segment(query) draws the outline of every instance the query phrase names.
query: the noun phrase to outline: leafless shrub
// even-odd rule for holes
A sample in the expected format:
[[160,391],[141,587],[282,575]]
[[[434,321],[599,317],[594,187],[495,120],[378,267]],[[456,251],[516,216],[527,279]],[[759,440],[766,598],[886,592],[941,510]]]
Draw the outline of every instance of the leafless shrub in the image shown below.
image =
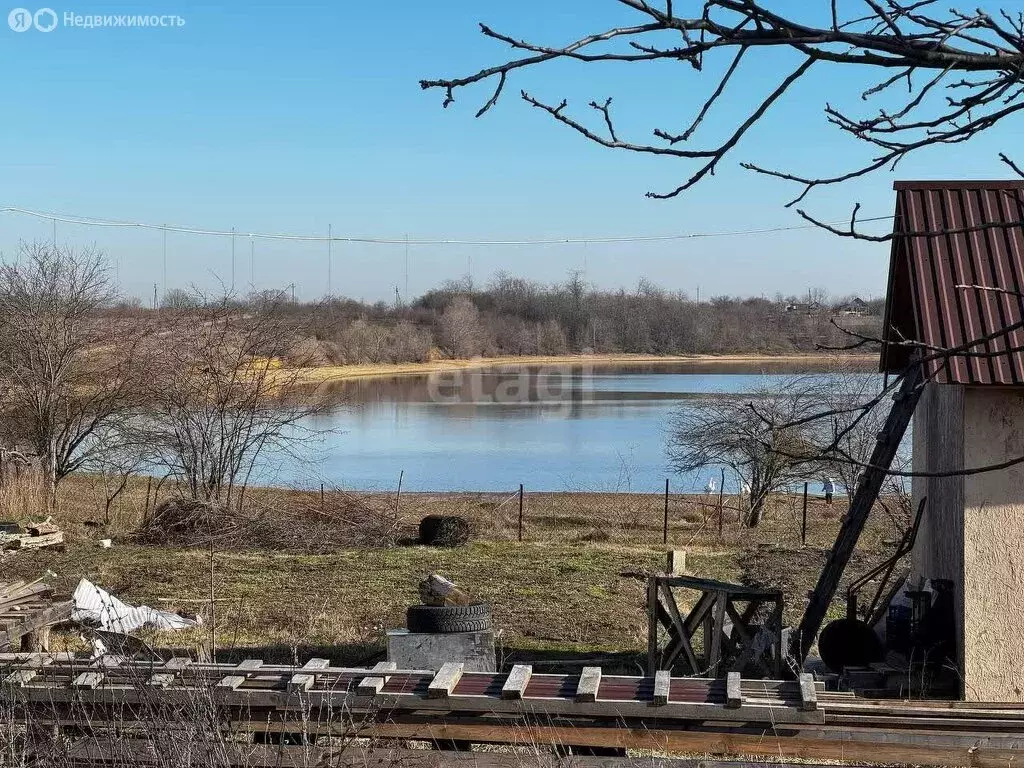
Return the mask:
[[96,438],[101,430],[119,422],[139,403],[142,392],[141,343],[148,330],[135,316],[124,314],[115,321],[100,316],[113,303],[115,294],[102,253],[88,249],[79,251],[43,243],[21,244],[18,260],[0,263],[0,395],[0,437],[13,444],[26,443],[37,456],[50,499],[54,499],[58,482],[84,467],[108,448],[105,442]]
[[711,396],[681,405],[672,418],[667,452],[673,467],[680,473],[724,465],[734,471],[749,487],[749,508],[746,512],[745,523],[753,528],[760,522],[768,495],[784,488],[808,469],[797,460],[808,454],[811,444],[811,427],[775,428],[773,424],[789,424],[814,411],[821,401],[819,381],[811,376],[802,376],[777,384],[763,383],[749,397]]
[[183,497],[174,497],[160,503],[134,535],[141,543],[185,547],[204,546],[214,543],[219,549],[273,549],[307,553],[325,552],[354,547],[388,547],[397,543],[399,526],[393,505],[382,500],[370,500],[332,488],[321,495],[315,492],[290,491],[271,503],[258,497],[239,507]]
[[283,295],[275,301],[268,299],[247,311],[239,310],[228,295],[212,300],[203,298],[198,309],[179,312],[168,318],[159,343],[152,350],[151,387],[146,408],[138,413],[130,434],[131,441],[146,447],[151,463],[163,469],[190,498],[230,505],[237,491],[247,483],[257,463],[273,453],[287,452],[299,441],[314,437],[305,419],[323,410],[324,403],[304,389],[299,366],[287,367],[280,360],[304,334],[286,315]]

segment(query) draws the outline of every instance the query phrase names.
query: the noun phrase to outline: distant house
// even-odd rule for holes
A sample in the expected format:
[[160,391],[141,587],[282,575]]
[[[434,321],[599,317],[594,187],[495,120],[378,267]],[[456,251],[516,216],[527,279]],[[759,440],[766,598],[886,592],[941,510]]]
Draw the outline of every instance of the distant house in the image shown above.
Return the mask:
[[815,301],[808,303],[791,303],[786,305],[785,310],[787,313],[791,313],[811,315],[821,312],[822,307],[820,302]]
[[870,308],[867,303],[858,297],[856,297],[849,302],[836,307],[835,311],[838,315],[847,316],[865,316],[870,314]]

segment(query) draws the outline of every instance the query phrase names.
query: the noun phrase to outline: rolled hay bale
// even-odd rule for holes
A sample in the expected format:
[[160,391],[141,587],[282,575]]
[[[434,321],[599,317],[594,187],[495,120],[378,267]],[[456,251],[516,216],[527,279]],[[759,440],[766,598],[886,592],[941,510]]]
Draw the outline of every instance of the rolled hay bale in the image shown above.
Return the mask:
[[444,515],[428,515],[421,520],[419,526],[419,543],[429,546],[450,547],[458,546],[467,542],[470,538],[471,528],[468,520],[460,516]]

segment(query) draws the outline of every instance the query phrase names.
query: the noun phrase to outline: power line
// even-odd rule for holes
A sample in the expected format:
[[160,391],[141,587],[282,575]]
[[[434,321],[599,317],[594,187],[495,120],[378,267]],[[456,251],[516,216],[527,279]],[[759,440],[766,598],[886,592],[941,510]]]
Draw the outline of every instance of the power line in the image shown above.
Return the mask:
[[[507,240],[439,239],[419,239],[379,237],[304,235],[300,234],[251,232],[246,234],[251,240],[258,239],[270,240],[380,244],[441,245],[476,246],[521,246],[571,244],[575,243],[596,244],[668,241],[763,234],[821,228],[814,224],[798,224],[796,225],[727,231],[609,237],[583,237]],[[11,206],[0,208],[0,213],[14,213],[52,221],[55,227],[57,222],[93,227],[132,228],[197,235],[232,237],[236,234],[235,230],[202,229],[194,227],[161,225],[130,221],[121,221],[39,211]],[[858,223],[864,223],[893,220],[892,215],[858,219]],[[836,226],[848,223],[848,219],[829,223]]]

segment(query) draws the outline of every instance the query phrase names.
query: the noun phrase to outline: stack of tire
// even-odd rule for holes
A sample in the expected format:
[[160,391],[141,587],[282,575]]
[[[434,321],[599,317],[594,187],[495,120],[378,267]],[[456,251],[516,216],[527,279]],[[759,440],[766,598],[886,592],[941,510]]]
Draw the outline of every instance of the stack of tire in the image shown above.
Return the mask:
[[406,626],[410,633],[445,634],[486,631],[492,629],[492,616],[490,603],[480,602],[475,604],[438,606],[426,605],[412,605],[407,610]]

